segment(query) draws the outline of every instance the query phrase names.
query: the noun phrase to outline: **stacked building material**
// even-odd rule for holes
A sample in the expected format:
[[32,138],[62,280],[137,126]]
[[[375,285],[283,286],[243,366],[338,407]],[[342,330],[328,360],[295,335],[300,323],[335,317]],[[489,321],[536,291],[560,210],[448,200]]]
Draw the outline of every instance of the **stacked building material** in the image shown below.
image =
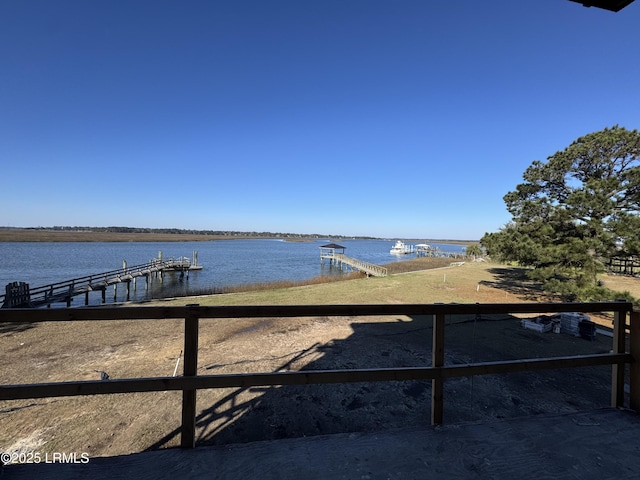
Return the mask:
[[560,314],[560,332],[576,336],[580,336],[580,328],[579,326],[581,321],[586,321],[590,322],[590,317],[582,313],[572,312],[566,312]]
[[521,326],[527,329],[533,330],[541,333],[545,333],[551,331],[552,327],[552,323],[543,323],[536,321],[536,319],[532,320],[528,319],[521,319]]
[[582,338],[592,341],[596,338],[596,324],[589,320],[583,320],[579,322],[579,333]]

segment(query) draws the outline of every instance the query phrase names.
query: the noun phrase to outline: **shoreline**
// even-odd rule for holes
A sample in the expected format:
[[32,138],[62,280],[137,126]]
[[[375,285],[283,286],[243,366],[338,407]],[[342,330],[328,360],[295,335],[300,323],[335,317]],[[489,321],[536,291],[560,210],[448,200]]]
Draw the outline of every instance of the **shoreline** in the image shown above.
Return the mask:
[[[313,242],[319,239],[318,237],[301,235],[297,236],[277,235],[253,235],[249,233],[233,235],[224,235],[185,233],[136,233],[114,232],[78,231],[59,231],[40,229],[6,228],[0,228],[0,242],[193,242],[200,242],[221,240],[250,239],[281,239],[288,242]],[[446,240],[428,239],[427,242],[445,244],[470,245],[479,241],[444,239]],[[411,241],[425,241],[415,239]],[[380,238],[379,240],[392,240]]]
[[[101,232],[85,231],[61,231],[18,229],[0,229],[0,242],[120,242],[184,242],[197,241],[201,242],[208,241],[242,239],[270,239],[283,237],[244,235],[208,235],[202,234],[140,233]],[[302,239],[296,239],[293,241],[313,241]]]

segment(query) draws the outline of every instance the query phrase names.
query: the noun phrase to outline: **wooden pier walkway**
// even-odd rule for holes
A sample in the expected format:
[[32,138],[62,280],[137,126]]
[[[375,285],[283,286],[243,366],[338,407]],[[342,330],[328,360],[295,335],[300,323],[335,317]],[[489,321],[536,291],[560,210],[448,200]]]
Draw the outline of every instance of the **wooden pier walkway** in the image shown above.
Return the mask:
[[363,272],[370,276],[375,276],[382,277],[387,276],[387,268],[346,256],[347,255],[335,253],[331,255],[324,255],[320,258],[329,259],[335,264],[341,267],[345,265]]
[[135,286],[137,277],[145,277],[145,289],[149,288],[149,283],[154,279],[161,279],[164,272],[180,272],[180,276],[188,275],[190,270],[199,270],[203,267],[197,264],[197,252],[194,252],[193,262],[187,257],[163,259],[161,254],[156,258],[147,263],[129,267],[123,261],[123,268],[102,273],[85,276],[34,288],[30,288],[28,283],[22,282],[14,282],[7,285],[5,295],[0,295],[0,303],[3,308],[17,308],[49,306],[54,303],[65,303],[69,307],[74,296],[85,294],[85,305],[89,305],[89,293],[93,291],[102,291],[102,304],[106,303],[106,288],[113,285],[114,289],[114,298],[116,298],[118,284],[124,283],[126,287],[126,299],[129,300],[131,283]]
[[375,276],[382,277],[387,276],[387,269],[384,267],[346,256],[344,253],[337,253],[335,248],[321,247],[321,255],[320,253],[321,263],[324,259],[328,259],[330,263],[338,266],[342,269],[345,265],[363,272],[370,276]]
[[330,263],[338,266],[341,268],[346,265],[347,266],[365,273],[369,276],[377,276],[382,277],[387,276],[387,269],[383,267],[347,256],[343,253],[346,247],[333,243],[331,243],[320,247],[320,255],[321,263],[326,259],[328,259]]

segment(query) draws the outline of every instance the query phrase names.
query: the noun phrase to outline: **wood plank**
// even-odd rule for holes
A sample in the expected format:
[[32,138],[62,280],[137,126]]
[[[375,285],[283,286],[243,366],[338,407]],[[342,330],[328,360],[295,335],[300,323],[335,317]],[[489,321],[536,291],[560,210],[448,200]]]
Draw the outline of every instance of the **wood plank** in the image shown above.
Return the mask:
[[[436,368],[443,367],[445,358],[444,347],[445,316],[443,314],[433,315],[432,362],[432,367]],[[431,425],[441,425],[443,422],[443,417],[444,405],[443,401],[444,381],[442,377],[432,379],[431,415]]]
[[[184,350],[184,361],[183,374],[185,378],[193,377],[197,376],[199,319],[193,308],[195,306],[189,306],[191,307],[185,319]],[[181,448],[195,448],[196,413],[196,404],[197,390],[194,388],[183,390],[182,411],[181,440]]]
[[[620,407],[624,406],[624,402],[625,364],[613,364],[612,369],[611,407]],[[613,331],[614,333],[612,351],[615,354],[624,353],[626,348],[626,312],[618,312],[614,312]]]
[[[594,302],[592,303],[528,303],[498,304],[404,304],[326,305],[274,305],[252,306],[205,306],[195,307],[200,318],[301,317],[312,316],[334,316],[435,315],[440,314],[455,315],[576,312],[632,312],[632,304],[628,302]],[[37,310],[31,309],[0,309],[0,322],[18,321],[23,322],[103,320],[120,319],[154,319],[185,318],[187,314],[187,306],[133,306],[131,307],[109,307],[105,308],[83,307],[68,309]]]
[[637,411],[640,411],[640,312],[632,312],[630,316],[630,352],[633,359],[630,364],[630,391],[629,398],[630,408]]

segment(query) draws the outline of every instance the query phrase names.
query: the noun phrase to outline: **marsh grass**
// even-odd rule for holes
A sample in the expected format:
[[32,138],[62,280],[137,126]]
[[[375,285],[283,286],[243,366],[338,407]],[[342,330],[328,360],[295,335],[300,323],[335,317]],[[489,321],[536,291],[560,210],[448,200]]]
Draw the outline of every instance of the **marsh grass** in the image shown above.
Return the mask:
[[431,257],[422,257],[409,260],[391,263],[383,265],[386,267],[389,274],[395,274],[402,273],[446,267],[450,266],[452,262],[466,261],[466,258],[457,258]]
[[213,235],[193,234],[149,233],[104,232],[88,231],[59,231],[22,229],[0,228],[0,242],[171,242],[204,241],[236,239],[247,238],[258,238],[247,235],[246,237],[242,236]]
[[255,292],[278,289],[282,289],[323,284],[355,279],[362,278],[363,274],[356,272],[350,272],[343,275],[321,276],[299,281],[292,281],[286,280],[270,282],[262,282],[229,286],[215,286],[192,289],[185,293],[181,292],[179,293],[168,290],[153,293],[151,298],[158,299],[168,297],[202,296],[249,292]]
[[[215,286],[190,289],[186,292],[167,289],[163,291],[152,294],[152,299],[158,299],[170,297],[204,296],[209,295],[215,295],[285,289],[297,287],[309,286],[360,279],[366,275],[357,271],[336,275],[320,276],[309,279],[297,281],[284,280],[271,282],[262,282],[229,286]],[[391,263],[384,265],[390,275],[451,266],[452,258],[431,258],[427,257]]]

